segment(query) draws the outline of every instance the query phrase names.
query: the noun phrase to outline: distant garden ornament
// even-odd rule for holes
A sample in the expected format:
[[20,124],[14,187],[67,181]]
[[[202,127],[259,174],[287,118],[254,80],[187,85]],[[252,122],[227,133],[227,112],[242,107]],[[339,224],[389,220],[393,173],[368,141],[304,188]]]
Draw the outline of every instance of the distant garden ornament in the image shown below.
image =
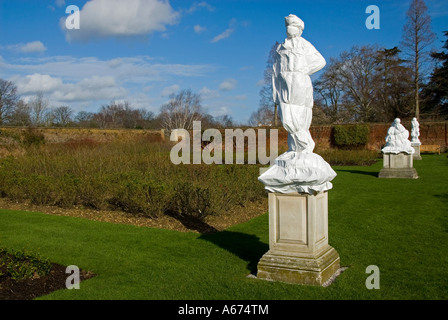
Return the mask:
[[418,119],[414,117],[412,121],[411,138],[411,143],[414,144],[421,144],[421,142],[419,139],[420,133],[419,126],[419,122],[416,120]]
[[265,185],[265,189],[271,192],[286,193],[295,192],[312,194],[326,191],[332,188],[331,180],[336,177],[336,173],[324,159],[313,152],[315,145],[309,130],[312,121],[313,97],[313,89],[310,76],[321,69],[326,65],[326,61],[310,42],[301,37],[305,24],[301,19],[294,15],[289,15],[285,19],[287,39],[277,47],[273,67],[273,100],[279,107],[279,113],[284,127],[288,133],[288,151],[277,158],[272,166],[259,177],[259,181]]
[[415,151],[413,158],[415,160],[422,160],[422,158],[420,154],[420,150],[421,142],[419,139],[420,133],[419,127],[419,123],[415,117],[414,117],[411,123],[412,124],[411,133],[411,144]]
[[411,143],[408,139],[409,137],[409,131],[401,124],[401,120],[398,118],[396,118],[388,130],[386,138],[386,144],[382,151],[384,153],[392,153],[397,154],[403,152],[409,154],[414,154],[415,150],[412,148]]
[[386,138],[386,146],[382,149],[383,155],[383,167],[379,174],[379,178],[400,178],[417,179],[418,175],[416,170],[413,166],[413,155],[415,154],[415,150],[408,139],[409,137],[409,132],[401,123],[400,119],[396,118],[388,130]]

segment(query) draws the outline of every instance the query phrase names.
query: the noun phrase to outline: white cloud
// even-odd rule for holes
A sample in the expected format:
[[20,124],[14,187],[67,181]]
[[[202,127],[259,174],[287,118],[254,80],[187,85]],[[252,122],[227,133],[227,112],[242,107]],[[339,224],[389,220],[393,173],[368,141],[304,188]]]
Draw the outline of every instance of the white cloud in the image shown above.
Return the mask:
[[203,8],[211,12],[215,10],[215,8],[206,2],[204,1],[199,3],[195,2],[188,10],[184,11],[188,14],[190,14],[196,11],[201,8]]
[[219,89],[223,91],[229,91],[233,90],[236,86],[237,84],[237,80],[233,79],[227,79],[220,84]]
[[22,53],[41,53],[46,51],[47,49],[44,44],[40,41],[35,41],[24,44],[23,43],[19,44],[11,45],[7,47],[10,50]]
[[214,43],[218,42],[224,39],[229,37],[235,30],[233,28],[229,28],[222,33],[214,37],[211,42]]
[[221,101],[214,101],[213,103],[205,104],[203,106],[207,113],[211,114],[213,117],[217,117],[225,115],[230,115],[233,113],[229,104]]
[[161,96],[164,97],[168,96],[179,91],[180,90],[180,86],[176,84],[174,85],[167,87],[164,88],[161,93]]
[[218,98],[220,97],[220,95],[217,91],[209,89],[208,87],[203,87],[199,92],[200,95],[203,100],[208,100]]
[[3,73],[16,74],[47,74],[55,77],[59,77],[69,81],[79,81],[85,78],[90,78],[95,76],[104,77],[111,76],[122,82],[141,83],[149,86],[149,82],[166,80],[175,77],[194,77],[206,75],[213,71],[216,67],[209,65],[197,65],[167,64],[155,63],[152,58],[145,56],[124,57],[107,60],[101,60],[95,57],[76,58],[68,56],[54,56],[56,57],[26,58],[20,59],[18,64],[10,64],[4,61],[0,61]]
[[113,77],[101,77],[95,76],[90,78],[86,78],[74,83],[69,83],[65,82],[60,78],[44,74],[31,74],[23,77],[19,76],[14,79],[17,86],[18,94],[27,97],[34,95],[38,92],[44,93],[52,103],[77,102],[84,101],[93,101],[116,98],[122,98],[126,96],[127,90],[118,86]]
[[232,113],[230,109],[226,106],[221,106],[219,107],[214,109],[213,112],[214,116],[216,117],[226,115],[230,115]]
[[[102,60],[95,57],[76,58],[69,56],[23,57],[10,58],[14,61],[9,61],[0,56],[0,78],[12,81],[17,84],[19,93],[25,100],[40,91],[44,92],[51,105],[55,106],[67,104],[76,109],[90,107],[95,111],[103,104],[113,99],[123,99],[133,102],[132,107],[144,107],[156,112],[163,101],[155,102],[161,99],[160,93],[164,90],[163,83],[175,83],[181,79],[188,81],[193,77],[199,77],[208,75],[215,70],[215,66],[207,65],[159,64],[153,58],[146,56],[122,57],[106,60]],[[177,88],[171,86],[172,91]],[[165,94],[169,94],[166,88]]]
[[20,94],[32,94],[40,91],[46,93],[59,89],[63,85],[62,78],[54,78],[49,75],[35,74],[31,74],[33,75],[28,75],[24,77],[18,77],[15,82],[16,82],[19,95]]
[[89,0],[80,11],[80,30],[66,30],[65,23],[66,17],[61,18],[60,24],[62,29],[66,32],[66,39],[70,41],[74,40],[87,41],[92,39],[112,37],[145,36],[156,31],[165,31],[167,26],[177,23],[179,14],[173,10],[168,1],[158,0]]
[[236,28],[236,19],[232,19],[229,24],[229,28],[220,34],[216,36],[212,39],[211,43],[215,43],[227,38],[235,32]]
[[205,31],[206,29],[207,28],[200,26],[199,24],[194,26],[194,31],[198,34],[199,34]]
[[66,5],[66,1],[64,0],[56,0],[55,3],[57,7],[62,7]]

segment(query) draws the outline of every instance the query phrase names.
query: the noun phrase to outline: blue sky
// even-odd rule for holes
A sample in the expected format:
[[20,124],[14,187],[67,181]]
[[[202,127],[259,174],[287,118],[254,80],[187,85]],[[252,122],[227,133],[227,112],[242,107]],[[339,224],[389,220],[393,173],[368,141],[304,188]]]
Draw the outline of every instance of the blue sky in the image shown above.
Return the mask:
[[[285,39],[284,17],[292,13],[297,15],[306,23],[303,37],[310,41],[328,61],[354,45],[376,44],[388,48],[399,45],[410,0],[347,0],[343,1],[317,0],[276,0],[170,0],[0,0],[0,78],[13,81],[17,84],[19,93],[25,100],[39,91],[43,92],[52,106],[69,105],[76,111],[95,111],[112,100],[130,102],[133,107],[147,109],[157,114],[161,105],[167,101],[169,94],[182,89],[189,89],[202,95],[203,105],[212,116],[229,114],[237,121],[245,122],[259,106],[259,95],[269,50],[276,41],[281,42]],[[433,46],[439,50],[444,39],[442,31],[448,30],[448,1],[425,0],[432,18],[432,28],[438,37]],[[65,27],[66,9],[71,4],[80,8],[80,29],[67,31]],[[380,30],[369,30],[364,26],[368,16],[365,12],[368,5],[377,5],[380,10]]]

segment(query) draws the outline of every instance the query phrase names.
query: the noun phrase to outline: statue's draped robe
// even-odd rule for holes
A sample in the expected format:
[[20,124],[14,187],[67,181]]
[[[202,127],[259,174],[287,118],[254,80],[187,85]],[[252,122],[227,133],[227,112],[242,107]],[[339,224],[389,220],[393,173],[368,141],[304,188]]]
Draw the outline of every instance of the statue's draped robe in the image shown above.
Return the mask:
[[313,96],[313,89],[310,75],[320,70],[325,66],[326,62],[322,56],[314,47],[314,46],[302,37],[295,37],[297,38],[288,39],[282,44],[278,46],[273,67],[273,97],[274,101],[280,108],[280,114],[284,127],[290,133],[288,144],[291,151],[296,151],[313,152],[315,144],[310,135],[309,130],[312,120]]
[[278,46],[273,67],[273,98],[275,103],[279,105],[280,115],[284,127],[288,132],[288,142],[289,150],[277,158],[274,165],[258,178],[265,185],[265,189],[271,192],[286,193],[298,192],[303,193],[313,193],[326,191],[332,188],[331,180],[337,175],[324,159],[313,152],[315,145],[309,131],[312,119],[313,97],[313,89],[310,75],[322,69],[326,63],[321,54],[306,40],[301,37],[289,38],[284,43]]
[[419,139],[420,134],[419,125],[418,121],[415,119],[412,120],[411,138],[411,143],[414,144],[421,144],[421,142]]
[[409,136],[409,131],[405,129],[405,127],[399,123],[394,123],[388,130],[386,138],[386,144],[382,151],[384,153],[390,153],[397,154],[402,152],[410,154],[414,154],[415,150],[412,146],[410,141],[408,140]]

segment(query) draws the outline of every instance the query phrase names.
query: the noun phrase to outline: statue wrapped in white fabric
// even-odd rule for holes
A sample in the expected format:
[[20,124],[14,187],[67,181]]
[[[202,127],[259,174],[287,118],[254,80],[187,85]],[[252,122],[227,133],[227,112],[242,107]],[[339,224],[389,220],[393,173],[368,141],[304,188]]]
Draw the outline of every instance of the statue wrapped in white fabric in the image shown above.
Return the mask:
[[411,144],[411,141],[408,140],[409,136],[409,132],[401,123],[400,119],[396,118],[388,130],[386,138],[386,146],[382,149],[383,155],[383,167],[379,174],[379,178],[403,178],[416,179],[418,178],[418,174],[415,168],[413,168],[413,162],[415,151]]
[[415,151],[413,155],[413,159],[416,160],[422,160],[422,158],[420,154],[421,144],[422,144],[420,140],[419,139],[420,134],[419,125],[418,119],[414,117],[411,123],[412,126],[411,131],[411,145]]
[[401,124],[401,120],[398,118],[396,118],[389,129],[386,138],[386,144],[382,151],[384,153],[391,153],[396,154],[404,152],[408,154],[414,154],[415,150],[411,145],[411,141],[408,140],[409,136],[409,131]]
[[281,193],[291,193],[295,192],[312,194],[326,191],[332,188],[331,180],[335,178],[336,174],[324,159],[313,152],[315,144],[309,131],[312,119],[313,97],[313,89],[310,75],[320,70],[326,65],[326,61],[310,42],[301,37],[304,27],[304,22],[294,14],[285,18],[287,38],[277,49],[273,66],[273,100],[279,107],[279,113],[284,127],[288,133],[288,151],[277,158],[272,166],[257,179],[265,185],[267,191]]
[[412,124],[411,135],[411,144],[414,145],[414,144],[421,145],[421,141],[419,139],[420,134],[419,125],[418,119],[414,117],[411,123]]

